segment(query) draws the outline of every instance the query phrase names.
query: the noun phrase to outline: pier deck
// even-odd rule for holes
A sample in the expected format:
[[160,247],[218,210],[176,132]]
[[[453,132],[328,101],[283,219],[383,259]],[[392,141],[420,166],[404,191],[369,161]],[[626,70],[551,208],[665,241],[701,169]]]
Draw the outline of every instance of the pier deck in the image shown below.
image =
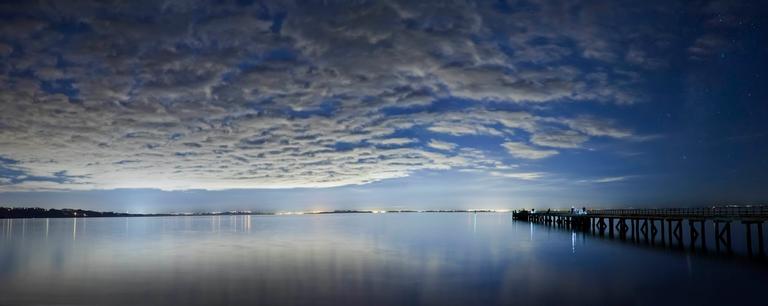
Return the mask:
[[[753,244],[757,243],[757,253],[761,256],[765,256],[763,229],[763,223],[768,220],[768,206],[741,206],[735,207],[727,206],[725,207],[637,209],[608,209],[556,211],[551,210],[513,213],[516,219],[549,225],[564,226],[577,230],[590,231],[597,234],[613,237],[617,235],[622,239],[643,240],[651,244],[659,243],[671,246],[684,247],[683,238],[684,221],[688,222],[689,244],[691,250],[700,249],[707,250],[706,227],[707,223],[712,223],[713,227],[715,247],[716,251],[732,252],[731,223],[739,222],[745,226],[747,253],[752,256],[754,251]],[[756,237],[752,236],[753,226],[756,231]]]

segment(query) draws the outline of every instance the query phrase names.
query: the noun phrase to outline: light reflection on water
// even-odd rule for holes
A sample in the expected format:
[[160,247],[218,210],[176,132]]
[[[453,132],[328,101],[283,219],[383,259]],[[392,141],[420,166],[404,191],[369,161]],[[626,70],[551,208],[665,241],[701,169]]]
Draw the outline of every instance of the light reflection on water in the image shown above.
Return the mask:
[[597,304],[727,304],[735,298],[759,297],[768,282],[768,270],[764,264],[695,256],[632,246],[576,233],[511,220],[508,214],[421,213],[417,214],[357,214],[278,216],[232,216],[0,220],[0,305],[56,304],[105,305],[113,304],[170,305],[256,304],[265,305],[420,305]]

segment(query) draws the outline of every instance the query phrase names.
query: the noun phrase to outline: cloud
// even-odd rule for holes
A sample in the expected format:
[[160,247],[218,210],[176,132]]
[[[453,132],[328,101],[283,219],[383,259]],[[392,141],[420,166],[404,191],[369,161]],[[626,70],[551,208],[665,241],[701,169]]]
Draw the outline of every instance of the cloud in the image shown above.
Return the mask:
[[703,36],[696,39],[692,45],[688,48],[689,58],[692,60],[703,60],[713,55],[726,47],[726,43],[724,39],[718,35],[712,34],[708,34]]
[[447,151],[451,151],[455,149],[458,145],[454,143],[440,141],[432,139],[428,144],[429,147],[440,150]]
[[695,11],[697,15],[696,18],[705,20],[704,25],[693,42],[689,42],[690,46],[687,49],[689,59],[693,61],[699,62],[707,60],[717,56],[724,56],[728,53],[745,48],[741,39],[738,39],[743,31],[742,27],[753,23],[765,17],[761,15],[762,9],[760,2],[742,1],[725,1],[716,0],[712,1],[708,1]]
[[640,67],[643,67],[649,69],[658,69],[662,68],[666,66],[666,62],[660,59],[649,56],[648,52],[638,48],[630,48],[630,50],[626,52],[625,59],[626,61]]
[[589,139],[589,137],[573,130],[557,130],[555,131],[549,131],[536,133],[531,138],[531,143],[541,146],[561,148],[578,148]]
[[3,43],[0,43],[0,57],[6,56],[10,55],[13,51],[13,47]]
[[585,116],[574,118],[562,118],[550,121],[561,123],[576,131],[583,133],[590,136],[602,136],[616,138],[626,138],[632,136],[631,131],[616,126],[612,120]]
[[524,180],[536,180],[546,176],[546,173],[540,172],[507,172],[491,171],[490,174],[494,176]]
[[591,183],[601,183],[599,184],[606,183],[611,183],[625,181],[630,179],[634,177],[635,176],[615,176],[613,177],[607,177],[599,178],[588,180],[583,180],[580,182]]
[[[639,81],[631,76],[632,62],[622,63],[622,72],[612,68],[623,58],[620,43],[632,39],[615,32],[635,32],[610,26],[620,18],[590,7],[542,1],[533,10],[508,12],[483,1],[446,4],[393,1],[369,3],[267,1],[259,5],[187,3],[162,4],[154,1],[132,1],[128,3],[73,2],[62,6],[46,1],[0,4],[0,12],[7,17],[0,32],[0,154],[19,163],[13,167],[30,178],[46,178],[50,180],[8,179],[1,190],[138,188],[191,189],[321,187],[361,184],[405,176],[424,170],[508,168],[506,157],[495,153],[507,135],[530,135],[530,144],[563,150],[578,148],[591,137],[629,138],[634,134],[618,122],[592,116],[563,117],[537,111],[570,103],[632,104],[642,99],[630,89]],[[533,160],[554,156],[559,151],[508,141],[502,145],[513,157]],[[600,68],[597,72],[569,62],[572,57]],[[435,133],[458,138],[454,143],[431,140]],[[472,147],[463,145],[479,139],[492,145]],[[438,107],[447,101],[461,101],[460,107]]]
[[501,145],[507,150],[507,152],[511,155],[518,158],[527,159],[541,159],[553,156],[558,154],[559,152],[555,150],[540,149],[518,142],[506,142]]
[[398,146],[415,143],[418,142],[418,139],[410,138],[386,138],[384,139],[373,139],[367,140],[367,142],[378,145],[385,145],[383,146],[391,145]]
[[464,122],[459,121],[457,122],[438,122],[428,128],[429,131],[456,136],[471,135],[489,135],[500,136],[504,134],[496,129],[485,126],[469,124]]

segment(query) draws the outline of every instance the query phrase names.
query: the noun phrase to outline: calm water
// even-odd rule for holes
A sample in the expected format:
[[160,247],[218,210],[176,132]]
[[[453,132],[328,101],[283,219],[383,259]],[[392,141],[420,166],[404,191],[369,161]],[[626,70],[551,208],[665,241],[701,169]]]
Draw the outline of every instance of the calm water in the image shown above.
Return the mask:
[[765,292],[768,287],[768,267],[758,262],[707,257],[635,246],[624,243],[512,220],[509,214],[422,213],[418,214],[351,214],[329,215],[185,217],[0,220],[0,305],[311,305],[507,305],[511,304],[588,305],[729,304],[754,300],[756,305],[766,303]]

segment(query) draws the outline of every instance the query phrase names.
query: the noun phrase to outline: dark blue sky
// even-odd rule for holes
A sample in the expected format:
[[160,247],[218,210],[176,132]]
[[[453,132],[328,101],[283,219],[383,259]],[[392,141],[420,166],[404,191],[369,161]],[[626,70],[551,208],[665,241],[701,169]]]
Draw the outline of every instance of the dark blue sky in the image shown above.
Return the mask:
[[280,210],[410,208],[466,208],[679,206],[765,203],[768,178],[766,59],[766,6],[758,1],[460,1],[456,2],[406,1],[217,1],[45,2],[0,3],[0,205],[65,207],[152,212],[237,209]]

